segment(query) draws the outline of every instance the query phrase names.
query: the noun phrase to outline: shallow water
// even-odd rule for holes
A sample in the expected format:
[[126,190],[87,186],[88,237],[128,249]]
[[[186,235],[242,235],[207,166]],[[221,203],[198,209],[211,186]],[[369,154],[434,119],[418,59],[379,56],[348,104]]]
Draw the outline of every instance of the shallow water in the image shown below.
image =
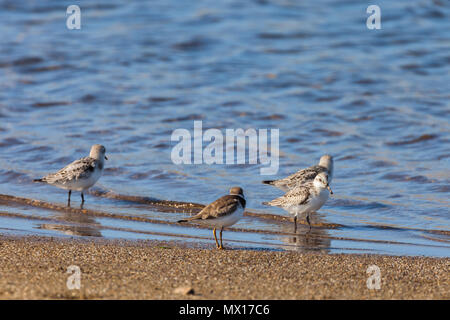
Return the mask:
[[[237,230],[224,233],[225,242],[237,247],[256,249],[373,253],[404,255],[450,256],[449,173],[450,67],[450,7],[445,1],[377,1],[382,11],[382,30],[367,30],[366,25],[366,6],[342,1],[223,1],[170,1],[113,1],[79,1],[82,13],[82,30],[69,30],[65,27],[66,7],[59,1],[0,1],[0,193],[65,205],[66,192],[52,187],[33,184],[32,179],[60,168],[67,163],[88,153],[90,145],[100,142],[106,146],[109,159],[105,173],[97,185],[101,189],[121,194],[206,204],[226,193],[231,185],[244,187],[250,212],[285,215],[284,210],[265,207],[260,203],[281,195],[281,191],[260,183],[269,177],[260,175],[261,165],[174,165],[170,156],[175,143],[170,140],[172,131],[181,127],[193,131],[194,120],[202,120],[204,128],[280,129],[280,168],[275,179],[317,162],[322,154],[329,153],[335,157],[334,194],[314,218],[313,223],[338,224],[336,228],[314,228],[309,235],[303,226],[294,237],[291,223],[247,216],[234,226]],[[173,240],[213,243],[211,232],[206,229],[72,214],[3,201],[0,205],[0,233]],[[87,195],[86,209],[173,222],[188,214],[162,211],[131,201]],[[79,196],[74,193],[72,205],[78,206]]]

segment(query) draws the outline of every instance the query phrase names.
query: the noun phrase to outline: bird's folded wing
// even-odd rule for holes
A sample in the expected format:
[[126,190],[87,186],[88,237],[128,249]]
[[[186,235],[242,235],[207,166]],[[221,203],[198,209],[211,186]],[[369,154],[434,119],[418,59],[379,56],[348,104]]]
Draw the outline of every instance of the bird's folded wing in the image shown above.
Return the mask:
[[204,219],[219,218],[231,213],[238,209],[239,203],[239,199],[235,196],[231,195],[227,195],[213,202],[204,208],[200,213],[203,220]]
[[305,187],[307,186],[303,187],[295,188],[287,192],[286,196],[290,197],[290,198],[294,199],[295,203],[300,204],[305,204],[309,199],[310,194],[309,189],[309,187]]
[[269,202],[268,204],[274,206],[281,206],[289,204],[293,204],[295,203],[296,205],[305,204],[309,201],[309,194],[310,196],[309,188],[306,186],[300,186],[289,191],[284,195]]
[[94,169],[96,165],[96,160],[90,157],[86,157],[75,161],[71,163],[62,169],[57,172],[44,177],[44,180],[51,183],[54,182],[64,183],[64,181],[76,180],[86,178],[91,174]]
[[309,180],[313,180],[317,174],[324,171],[325,169],[324,167],[317,165],[311,167],[301,170],[300,170],[284,179],[283,180],[291,181],[292,180],[296,180],[296,182],[300,183],[303,181]]

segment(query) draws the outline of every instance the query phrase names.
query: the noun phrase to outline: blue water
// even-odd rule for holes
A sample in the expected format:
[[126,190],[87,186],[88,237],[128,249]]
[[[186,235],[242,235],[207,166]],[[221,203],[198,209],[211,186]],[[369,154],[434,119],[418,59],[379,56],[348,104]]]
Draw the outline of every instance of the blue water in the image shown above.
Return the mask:
[[[174,1],[76,1],[81,9],[81,30],[66,29],[66,9],[71,1],[0,1],[0,188],[0,193],[65,204],[66,192],[53,187],[33,184],[32,180],[87,154],[91,144],[101,143],[106,146],[109,159],[105,173],[96,186],[116,193],[209,204],[237,184],[245,189],[249,211],[285,215],[284,210],[264,207],[261,203],[282,195],[282,191],[261,184],[261,180],[273,178],[260,175],[261,165],[174,165],[170,156],[175,143],[170,141],[172,132],[179,127],[193,131],[194,120],[202,120],[204,129],[280,129],[280,168],[274,178],[282,177],[317,162],[322,154],[329,153],[335,157],[334,194],[314,218],[316,222],[340,224],[336,229],[316,229],[306,238],[304,229],[295,237],[270,232],[292,232],[291,224],[246,217],[234,226],[248,230],[264,230],[270,233],[224,232],[229,244],[244,248],[319,250],[330,253],[359,252],[404,255],[450,256],[450,216],[449,211],[450,173],[450,94],[450,7],[447,1],[376,1],[381,9],[381,30],[368,30],[366,26],[368,4],[342,1]],[[79,224],[60,213],[0,202],[0,233],[144,239],[168,239],[214,243],[208,230],[173,225],[163,228],[159,225],[93,217]],[[175,222],[186,214],[160,212],[138,204],[87,195],[86,208]],[[7,217],[1,213],[21,213],[23,217]],[[79,194],[73,194],[73,205],[77,205]],[[28,214],[43,220],[26,219]]]

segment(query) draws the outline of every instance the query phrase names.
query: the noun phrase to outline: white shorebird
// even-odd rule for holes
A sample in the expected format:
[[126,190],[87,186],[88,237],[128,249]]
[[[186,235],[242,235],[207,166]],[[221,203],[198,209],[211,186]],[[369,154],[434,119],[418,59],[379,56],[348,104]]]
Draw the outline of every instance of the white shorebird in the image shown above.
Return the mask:
[[332,156],[328,155],[323,155],[320,159],[319,164],[300,170],[293,174],[285,178],[277,180],[266,180],[262,182],[265,184],[272,185],[286,192],[291,189],[297,186],[305,183],[309,181],[313,181],[318,174],[322,172],[326,173],[328,176],[328,182],[331,183],[333,175],[333,169],[334,165]]
[[[245,209],[246,201],[241,187],[234,187],[230,189],[230,193],[216,200],[204,208],[196,215],[192,217],[178,221],[179,223],[183,222],[194,221],[206,224],[214,227],[213,232],[214,238],[218,249],[224,249],[222,241],[222,236],[223,228],[234,224],[242,218]],[[220,246],[217,240],[216,233],[216,228],[220,228]]]
[[108,158],[105,155],[106,150],[104,146],[97,144],[92,146],[88,157],[82,158],[71,163],[62,169],[55,173],[52,173],[40,179],[35,179],[34,182],[44,182],[69,191],[68,196],[68,206],[70,206],[70,199],[72,190],[81,192],[82,206],[84,202],[84,196],[83,192],[87,190],[95,184],[102,175],[104,168],[104,160]]
[[297,229],[297,216],[300,214],[306,214],[306,219],[311,230],[310,217],[310,213],[314,212],[320,209],[327,200],[329,195],[333,193],[329,185],[328,177],[326,173],[322,172],[317,174],[313,181],[302,185],[297,186],[285,193],[286,194],[269,202],[263,202],[265,205],[281,207],[294,216],[294,234]]

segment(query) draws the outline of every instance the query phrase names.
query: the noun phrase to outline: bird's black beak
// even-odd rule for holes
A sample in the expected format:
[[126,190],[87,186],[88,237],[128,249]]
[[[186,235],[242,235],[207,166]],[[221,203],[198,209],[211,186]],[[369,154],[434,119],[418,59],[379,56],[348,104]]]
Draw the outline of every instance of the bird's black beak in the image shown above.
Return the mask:
[[327,189],[329,190],[330,194],[333,194],[333,192],[330,187],[331,186],[327,185]]
[[105,155],[105,160],[109,160],[108,159]]

